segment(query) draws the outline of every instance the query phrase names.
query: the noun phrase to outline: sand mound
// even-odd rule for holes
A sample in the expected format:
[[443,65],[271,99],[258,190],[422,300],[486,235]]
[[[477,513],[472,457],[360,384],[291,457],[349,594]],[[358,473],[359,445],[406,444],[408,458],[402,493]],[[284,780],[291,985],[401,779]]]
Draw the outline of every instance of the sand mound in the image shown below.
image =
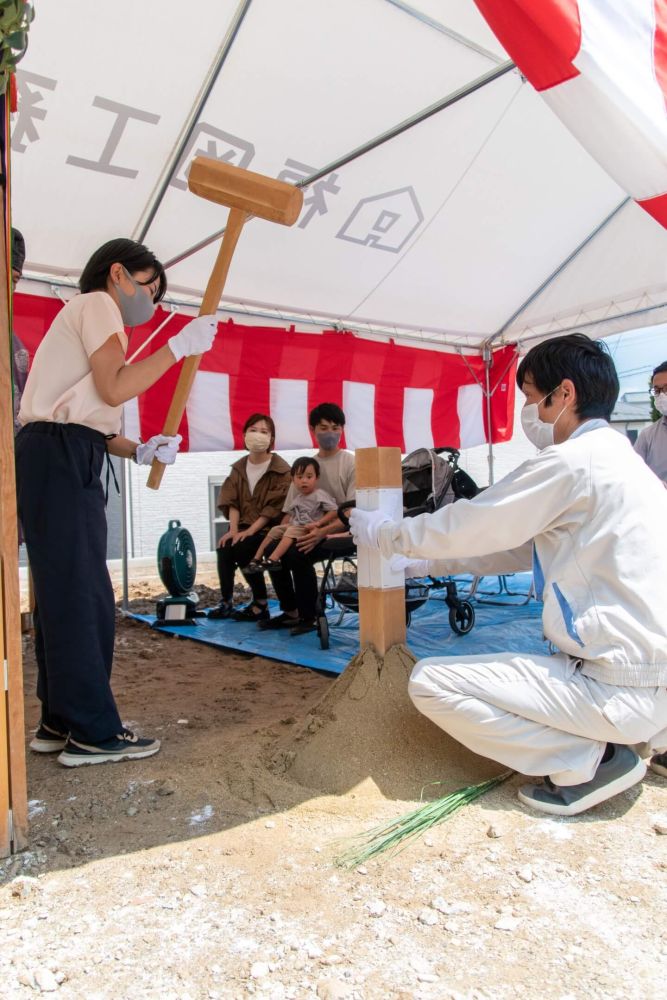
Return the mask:
[[343,793],[370,778],[385,797],[412,800],[420,798],[422,787],[435,780],[443,784],[424,790],[424,797],[437,798],[460,786],[485,779],[502,771],[500,765],[473,754],[449,737],[415,709],[407,694],[407,684],[415,659],[405,646],[395,646],[382,658],[370,647],[359,653],[308,716],[304,727],[287,748],[274,757],[274,766],[289,773],[290,778],[309,788],[336,794]]

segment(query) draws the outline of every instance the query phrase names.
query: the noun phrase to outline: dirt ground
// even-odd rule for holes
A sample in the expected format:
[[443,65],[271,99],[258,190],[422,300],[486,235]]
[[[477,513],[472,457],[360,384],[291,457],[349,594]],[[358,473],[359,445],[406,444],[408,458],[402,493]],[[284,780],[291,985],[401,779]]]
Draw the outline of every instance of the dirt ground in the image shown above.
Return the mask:
[[[31,822],[29,851],[0,863],[0,997],[19,1000],[44,991],[79,1000],[261,998],[502,1000],[506,998],[663,1000],[667,978],[667,835],[667,781],[651,774],[638,789],[571,821],[537,815],[517,804],[515,777],[393,857],[346,871],[333,863],[342,840],[409,810],[421,792],[416,781],[411,803],[383,794],[370,776],[333,795],[305,786],[273,765],[335,681],[313,671],[164,636],[119,615],[113,685],[127,725],[163,740],[161,753],[145,761],[67,770],[51,756],[27,753]],[[31,641],[25,642],[27,740],[38,719]],[[133,590],[136,610],[150,597],[146,586]]]

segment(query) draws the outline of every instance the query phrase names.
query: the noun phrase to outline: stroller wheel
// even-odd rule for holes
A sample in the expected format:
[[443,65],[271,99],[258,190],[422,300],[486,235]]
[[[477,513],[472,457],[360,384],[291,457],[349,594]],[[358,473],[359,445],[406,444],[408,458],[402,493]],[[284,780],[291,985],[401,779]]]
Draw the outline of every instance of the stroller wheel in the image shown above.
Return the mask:
[[317,630],[320,641],[320,645],[323,650],[329,649],[329,628],[326,616],[320,616],[317,620]]
[[466,634],[473,628],[475,621],[475,614],[473,606],[467,601],[460,601],[458,606],[450,608],[449,613],[449,621],[451,629],[456,633],[460,635]]

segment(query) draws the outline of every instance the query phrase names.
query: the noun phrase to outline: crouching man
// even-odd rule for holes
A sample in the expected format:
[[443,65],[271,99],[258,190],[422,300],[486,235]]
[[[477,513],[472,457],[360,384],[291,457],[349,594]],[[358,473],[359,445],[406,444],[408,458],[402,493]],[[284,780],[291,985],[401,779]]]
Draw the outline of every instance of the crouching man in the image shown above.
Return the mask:
[[633,747],[642,743],[647,754],[667,750],[667,576],[663,562],[667,529],[667,491],[623,437],[607,424],[620,388],[613,363],[603,346],[579,333],[547,341],[533,348],[519,365],[516,382],[526,397],[521,424],[540,452],[474,499],[394,524],[381,512],[353,511],[350,522],[357,544],[375,546],[409,575],[458,573],[503,574],[532,568],[537,594],[543,601],[543,631],[559,652],[549,657],[506,653],[450,658],[438,656],[418,661],[410,678],[410,695],[419,710],[469,749],[528,775],[544,776],[544,783],[522,786],[518,798],[535,809],[558,815],[576,815],[638,783],[645,774],[645,764]]

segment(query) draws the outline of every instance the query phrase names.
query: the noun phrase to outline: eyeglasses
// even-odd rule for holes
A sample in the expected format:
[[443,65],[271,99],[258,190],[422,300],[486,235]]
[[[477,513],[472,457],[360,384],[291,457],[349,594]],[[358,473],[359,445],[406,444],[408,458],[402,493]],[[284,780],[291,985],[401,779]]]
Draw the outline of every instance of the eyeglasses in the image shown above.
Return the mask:
[[661,394],[667,396],[667,385],[663,386],[655,386],[651,387],[650,392],[653,397],[657,397],[661,395]]

